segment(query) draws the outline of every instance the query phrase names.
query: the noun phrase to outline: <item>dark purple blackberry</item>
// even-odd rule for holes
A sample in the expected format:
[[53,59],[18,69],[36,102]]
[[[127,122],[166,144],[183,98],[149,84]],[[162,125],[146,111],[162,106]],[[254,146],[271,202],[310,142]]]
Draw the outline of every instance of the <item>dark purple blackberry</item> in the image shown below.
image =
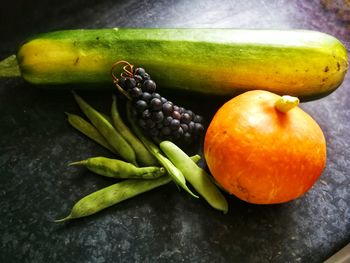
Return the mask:
[[172,114],[173,110],[173,105],[171,103],[167,102],[165,102],[164,104],[163,102],[162,109],[163,111],[166,116],[170,116]]
[[152,120],[156,123],[161,123],[163,121],[164,117],[164,115],[162,111],[157,111],[152,113],[152,118],[151,116]]
[[195,123],[195,129],[194,130],[195,134],[202,134],[200,133],[204,132],[204,128],[202,124],[198,123]]
[[132,88],[129,92],[130,96],[134,99],[138,99],[142,94],[142,90],[139,88],[136,87]]
[[148,107],[148,106],[147,102],[141,99],[142,100],[137,100],[135,104],[135,107],[138,112],[142,112],[146,110]]
[[165,126],[169,126],[171,122],[173,119],[171,116],[166,117],[163,121],[163,125]]
[[172,114],[172,117],[175,119],[180,120],[181,119],[181,115],[179,111],[176,111],[175,108]]
[[172,136],[176,139],[180,139],[181,137],[181,135],[182,137],[184,133],[182,128],[180,127],[177,129],[172,131]]
[[147,92],[143,92],[141,97],[142,99],[143,100],[147,102],[148,103],[153,97],[151,96],[153,95]]
[[156,141],[163,140],[170,140],[181,143],[188,144],[192,143],[197,138],[203,134],[204,130],[202,122],[202,117],[183,107],[179,107],[156,92],[156,83],[151,78],[149,74],[142,68],[136,68],[133,73],[133,75],[127,74],[120,79],[118,84],[127,92],[133,102],[134,112],[138,124],[143,130],[147,134]]
[[127,90],[126,79],[125,78],[121,78],[118,83],[124,90]]
[[195,124],[192,120],[188,125],[189,131],[190,133],[194,132],[195,128]]
[[187,132],[188,130],[189,129],[187,124],[183,123],[180,124],[180,125],[184,132]]
[[154,92],[153,94],[152,92],[152,98],[156,98],[161,99],[161,97],[159,93]]
[[147,120],[145,119],[150,119],[152,115],[152,114],[149,109],[146,109],[146,110],[142,112],[141,117],[142,119]]
[[142,85],[142,89],[144,92],[148,92],[151,93],[155,92],[156,88],[156,85],[154,81],[150,79],[145,81],[144,81]]
[[142,82],[143,80],[141,76],[137,75],[135,75],[134,78],[136,82],[136,86],[140,88],[142,87]]
[[134,75],[139,75],[141,78],[146,74],[145,69],[141,68],[136,68],[134,72]]
[[136,80],[133,78],[129,78],[125,79],[125,81],[126,89],[129,90],[134,89],[132,88],[136,87]]
[[183,113],[181,116],[181,122],[182,122],[186,124],[190,123],[192,119],[192,117],[187,113]]
[[195,115],[194,120],[194,122],[199,123],[201,123],[203,120],[202,116],[198,115]]
[[147,73],[146,72],[143,76],[143,80],[150,80],[150,75]]
[[171,125],[169,125],[172,130],[176,130],[180,128],[180,124],[181,124],[179,120],[175,119],[173,119],[170,124]]
[[150,109],[153,111],[157,111],[161,110],[163,105],[160,99],[156,98],[153,98],[150,102]]

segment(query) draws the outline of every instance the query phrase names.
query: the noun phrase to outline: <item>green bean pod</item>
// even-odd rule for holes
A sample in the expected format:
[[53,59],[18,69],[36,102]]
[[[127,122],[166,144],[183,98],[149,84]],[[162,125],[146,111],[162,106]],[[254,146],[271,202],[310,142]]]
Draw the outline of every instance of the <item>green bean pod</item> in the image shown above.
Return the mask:
[[108,143],[105,139],[98,131],[94,126],[87,121],[81,117],[75,114],[68,113],[66,112],[69,124],[73,127],[91,139],[107,149],[112,152],[116,154],[116,152]]
[[103,157],[93,157],[85,160],[71,163],[68,165],[82,165],[91,171],[103,176],[115,178],[126,179],[154,179],[160,177],[166,173],[165,169],[162,167],[151,166],[147,167],[136,167],[135,165],[120,160]]
[[112,120],[112,118],[108,115],[104,113],[102,113],[100,112],[101,115],[112,125],[113,125]]
[[145,137],[137,125],[132,117],[131,110],[131,104],[127,102],[127,117],[132,128],[135,133],[145,146],[153,155],[166,170],[168,174],[173,180],[173,181],[191,195],[196,198],[198,198],[198,196],[196,195],[187,187],[185,178],[181,171],[176,167],[175,167],[173,163],[163,155],[162,154],[158,146],[157,146],[152,142]]
[[110,122],[106,118],[87,103],[79,96],[74,92],[73,93],[76,101],[81,109],[91,122],[102,135],[115,150],[123,159],[136,165],[137,165],[135,152],[125,139],[118,133]]
[[228,209],[228,204],[224,196],[215,185],[212,181],[207,173],[201,168],[185,153],[175,144],[169,141],[164,141],[160,143],[160,148],[176,167],[182,172],[185,177],[191,184],[200,195],[214,208],[227,213]]
[[194,155],[190,157],[192,161],[196,163],[196,164],[200,161],[201,157],[199,154],[195,154],[197,155]]
[[124,138],[130,145],[134,150],[136,155],[137,160],[141,165],[148,166],[154,166],[159,165],[159,163],[155,157],[149,152],[143,144],[132,132],[125,124],[119,114],[118,109],[116,96],[113,96],[113,99],[111,108],[111,112],[112,122],[114,126],[117,130]]
[[56,220],[53,222],[63,222],[68,221],[72,219],[84,217],[94,214],[102,210],[111,206],[155,188],[166,184],[171,182],[171,178],[165,175],[153,180],[143,180],[135,179],[125,180],[102,189],[92,193],[79,200],[73,207],[69,215],[62,219]]

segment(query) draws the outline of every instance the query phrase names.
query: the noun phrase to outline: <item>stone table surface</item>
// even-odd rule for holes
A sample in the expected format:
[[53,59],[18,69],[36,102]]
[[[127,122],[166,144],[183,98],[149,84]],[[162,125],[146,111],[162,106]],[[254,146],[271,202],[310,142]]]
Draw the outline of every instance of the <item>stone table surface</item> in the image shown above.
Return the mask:
[[[212,209],[202,200],[193,200],[190,196],[178,191],[174,184],[169,184],[106,210],[96,215],[66,224],[53,224],[52,219],[63,217],[80,197],[115,182],[101,177],[80,168],[67,168],[68,162],[98,155],[111,156],[106,151],[73,130],[67,123],[64,111],[80,113],[69,91],[34,87],[19,79],[0,79],[0,262],[251,262],[321,262],[350,242],[350,126],[349,93],[350,79],[348,74],[341,87],[327,97],[300,105],[321,125],[326,137],[328,156],[326,167],[320,179],[308,193],[295,201],[279,205],[264,206],[248,204],[228,195],[230,213],[224,215]],[[332,34],[341,40],[349,50],[350,45],[349,6],[341,8],[342,1],[295,0],[211,1],[207,0],[115,1],[84,0],[22,1],[2,1],[0,9],[0,60],[14,53],[21,42],[32,34],[54,30],[73,28],[129,27],[190,27],[312,29]],[[208,120],[223,102],[218,99],[208,98],[184,97],[174,94],[174,99],[181,100],[181,104],[202,112]],[[107,111],[111,97],[110,92],[82,91],[84,98],[99,109]]]

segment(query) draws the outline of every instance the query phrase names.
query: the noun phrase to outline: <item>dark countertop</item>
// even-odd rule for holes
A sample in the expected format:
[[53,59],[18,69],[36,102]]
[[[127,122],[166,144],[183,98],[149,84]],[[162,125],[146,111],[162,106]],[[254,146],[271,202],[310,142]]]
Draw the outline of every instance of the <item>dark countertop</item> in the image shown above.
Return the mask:
[[[76,200],[95,190],[111,184],[113,180],[105,179],[79,168],[69,168],[65,165],[71,161],[99,155],[110,156],[107,152],[72,129],[66,121],[64,111],[79,112],[70,92],[33,87],[19,79],[0,79],[0,262],[249,262],[322,262],[350,241],[350,160],[350,109],[350,78],[348,74],[342,86],[326,98],[300,105],[320,124],[326,136],[328,156],[326,168],[321,178],[307,194],[299,199],[285,204],[268,206],[251,205],[229,196],[229,213],[224,215],[212,209],[202,200],[196,201],[170,184],[120,204],[93,216],[66,224],[54,224],[50,220],[66,215]],[[337,10],[326,6],[333,1],[323,1],[325,5],[316,0],[240,1],[117,1],[70,0],[63,4],[57,0],[44,2],[22,0],[3,3],[0,12],[0,60],[14,53],[19,43],[32,34],[60,29],[76,28],[125,27],[223,27],[246,28],[300,28],[317,30],[332,34],[342,40],[349,50],[350,44],[349,26],[336,14]],[[182,104],[204,112],[208,120],[223,101],[210,98],[179,98]],[[103,110],[108,110],[111,97],[109,92],[81,91],[87,101]]]

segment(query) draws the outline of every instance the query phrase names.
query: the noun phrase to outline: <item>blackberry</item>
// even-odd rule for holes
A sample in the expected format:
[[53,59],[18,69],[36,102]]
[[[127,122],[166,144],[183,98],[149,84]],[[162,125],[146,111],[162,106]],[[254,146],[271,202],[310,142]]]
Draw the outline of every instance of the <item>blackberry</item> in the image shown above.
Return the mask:
[[133,78],[129,78],[125,79],[125,81],[126,89],[128,90],[132,89],[136,87],[136,80]]
[[171,116],[166,117],[163,121],[163,125],[165,126],[169,126],[171,122],[173,119]]
[[183,123],[180,124],[180,125],[184,132],[187,132],[188,130],[189,129],[187,124]]
[[161,110],[163,105],[160,99],[156,98],[153,98],[150,102],[150,108],[151,110],[156,111]]
[[141,68],[136,68],[134,72],[134,75],[138,75],[142,78],[145,74],[145,72],[146,74],[145,69]]
[[156,88],[156,85],[154,81],[150,79],[149,80],[145,80],[142,85],[142,90],[146,92],[152,93],[155,92]]
[[182,122],[186,124],[191,123],[189,122],[193,119],[192,118],[188,113],[183,113],[181,116],[181,122]]
[[190,133],[194,132],[195,128],[195,124],[192,120],[188,125],[188,129]]
[[173,130],[175,130],[179,129],[180,125],[181,124],[179,120],[175,119],[173,119],[170,124],[170,128]]
[[150,111],[151,110],[146,109],[146,110],[142,112],[141,117],[141,118],[145,120],[151,118],[152,114]]
[[139,88],[143,87],[142,86],[142,82],[143,80],[141,76],[137,75],[135,75],[134,78],[136,82],[136,86]]
[[156,123],[161,123],[163,121],[164,117],[164,115],[162,111],[156,111],[158,112],[153,112],[152,115],[152,120]]
[[146,72],[143,76],[143,80],[149,80],[150,79],[150,75],[147,73]]
[[168,116],[172,114],[173,110],[173,105],[171,103],[167,102],[166,102],[162,105],[162,109],[165,115]]
[[135,107],[138,112],[142,112],[148,108],[148,105],[146,101],[142,100],[137,100],[135,104]]
[[161,97],[159,93],[154,92],[153,94],[152,92],[152,98],[156,98],[161,99]]
[[133,101],[134,113],[138,124],[143,130],[147,134],[153,139],[157,141],[162,140],[171,140],[178,143],[189,144],[202,135],[204,131],[204,128],[202,123],[203,119],[200,115],[197,115],[190,110],[178,106],[169,101],[156,92],[157,87],[155,81],[151,79],[150,75],[142,68],[137,68],[132,72],[125,72],[119,80],[118,85],[129,95],[128,97]]
[[134,99],[138,99],[142,94],[142,90],[139,88],[135,87],[129,90],[129,92],[130,96]]
[[181,118],[181,113],[178,111],[174,109],[173,114],[172,112],[172,117],[175,119],[180,120]]
[[147,92],[143,92],[141,97],[143,98],[141,99],[148,103],[153,97],[151,96],[153,95]]

